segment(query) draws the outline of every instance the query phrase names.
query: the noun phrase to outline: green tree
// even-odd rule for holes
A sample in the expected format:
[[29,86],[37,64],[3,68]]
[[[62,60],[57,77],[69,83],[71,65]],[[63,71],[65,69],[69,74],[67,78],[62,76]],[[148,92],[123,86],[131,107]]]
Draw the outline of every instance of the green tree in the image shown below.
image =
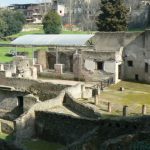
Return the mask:
[[43,20],[43,29],[46,34],[59,34],[61,31],[61,19],[57,12],[53,11],[49,11],[45,16]]
[[113,31],[111,32],[119,31],[123,31],[127,30],[127,15],[128,11],[124,3],[124,0],[101,0],[100,11],[100,13],[98,17],[96,22],[98,29],[98,31]]
[[22,30],[23,26],[25,23],[25,16],[23,15],[24,14],[18,11],[6,10],[1,10],[0,13],[0,17],[3,21],[3,25],[5,22],[5,27],[3,26],[2,28],[2,22],[1,25],[1,29],[0,27],[1,33],[3,30],[3,34],[2,35],[6,36],[18,33],[19,32]]
[[15,34],[20,32],[22,30],[23,26],[25,23],[25,16],[23,15],[24,14],[18,11],[5,10],[3,13],[3,18],[6,23],[7,23],[8,29],[6,33],[6,36],[9,35]]
[[0,18],[0,38],[6,35],[4,34],[7,32],[8,28],[7,24],[6,23],[3,19]]

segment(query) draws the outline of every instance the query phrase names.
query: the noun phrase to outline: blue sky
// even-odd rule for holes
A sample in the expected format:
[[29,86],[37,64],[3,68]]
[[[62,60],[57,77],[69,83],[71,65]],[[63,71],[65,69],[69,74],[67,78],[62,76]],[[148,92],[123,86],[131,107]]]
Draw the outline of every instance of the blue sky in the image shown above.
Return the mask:
[[39,2],[42,0],[0,0],[0,6],[6,6],[12,4],[18,4],[31,3]]

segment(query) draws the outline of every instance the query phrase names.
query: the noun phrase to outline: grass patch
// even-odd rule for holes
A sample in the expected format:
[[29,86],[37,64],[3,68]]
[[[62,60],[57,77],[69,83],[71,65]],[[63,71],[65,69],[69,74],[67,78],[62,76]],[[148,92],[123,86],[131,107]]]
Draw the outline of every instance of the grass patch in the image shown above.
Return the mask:
[[[10,52],[12,50],[16,51],[15,50],[15,48],[13,47],[0,47],[0,63],[5,63],[9,62],[13,60],[13,57],[6,56],[6,54]],[[34,57],[33,56],[33,49],[34,51],[39,49],[46,50],[49,48],[45,47],[33,47],[35,48],[28,47],[24,48],[22,47],[18,47],[17,50],[19,52],[28,52],[29,59],[30,58]]]
[[73,31],[67,30],[69,31],[62,31],[61,34],[91,34],[95,32],[82,31]]
[[0,139],[2,140],[6,140],[4,141],[10,142],[14,140],[14,138],[13,134],[8,135],[10,134],[1,133],[0,131]]
[[[104,99],[105,99],[111,102],[118,104],[126,104],[124,105],[131,104],[146,104],[150,105],[150,85],[141,83],[137,83],[131,82],[121,81],[121,82],[115,85],[113,85],[108,88],[103,92],[102,91],[101,98]],[[119,90],[120,87],[124,87],[125,89],[125,91],[121,92]]]
[[[12,50],[16,48],[11,47],[13,48],[9,47],[0,47],[0,63],[4,63],[9,62],[13,60],[13,57],[6,56],[6,54],[10,52]],[[31,48],[17,48],[17,51],[21,52],[26,51],[24,52],[28,52],[30,58],[31,57],[32,57],[33,54],[32,53],[33,49]]]
[[60,144],[56,143],[51,143],[41,140],[37,139],[39,140],[31,140],[24,143],[26,144],[24,144],[27,149],[30,150],[57,150],[61,148],[64,148],[64,146]]
[[6,140],[9,135],[5,134],[0,132],[0,139],[5,140]]

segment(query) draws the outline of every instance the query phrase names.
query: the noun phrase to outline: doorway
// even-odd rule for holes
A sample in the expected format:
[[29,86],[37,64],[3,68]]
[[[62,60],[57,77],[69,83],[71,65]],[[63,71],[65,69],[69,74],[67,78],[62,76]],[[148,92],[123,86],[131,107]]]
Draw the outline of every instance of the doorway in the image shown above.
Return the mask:
[[135,76],[135,80],[138,81],[139,81],[139,75],[137,73]]
[[104,70],[104,62],[102,61],[98,62],[97,63],[97,70]]
[[121,74],[122,66],[120,64],[118,67],[118,79],[121,79]]

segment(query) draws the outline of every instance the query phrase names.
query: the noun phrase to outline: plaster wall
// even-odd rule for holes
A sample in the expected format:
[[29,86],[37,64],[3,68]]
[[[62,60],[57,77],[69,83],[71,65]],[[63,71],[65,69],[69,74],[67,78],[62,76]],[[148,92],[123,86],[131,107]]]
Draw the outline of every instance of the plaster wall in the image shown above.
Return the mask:
[[114,61],[105,61],[104,64],[104,71],[111,73],[116,73],[115,70],[116,66],[116,62]]
[[91,59],[85,59],[84,67],[88,70],[89,70],[93,72],[96,68],[97,66],[96,67],[96,62],[95,62]]
[[[142,32],[100,32],[96,33],[94,37],[92,39],[94,46],[96,51],[106,51],[104,52],[108,51],[111,52],[116,51],[120,49],[120,47],[124,47],[137,39],[137,37],[138,37],[142,34],[144,33]],[[137,44],[139,44],[143,41],[139,41],[141,42]]]

